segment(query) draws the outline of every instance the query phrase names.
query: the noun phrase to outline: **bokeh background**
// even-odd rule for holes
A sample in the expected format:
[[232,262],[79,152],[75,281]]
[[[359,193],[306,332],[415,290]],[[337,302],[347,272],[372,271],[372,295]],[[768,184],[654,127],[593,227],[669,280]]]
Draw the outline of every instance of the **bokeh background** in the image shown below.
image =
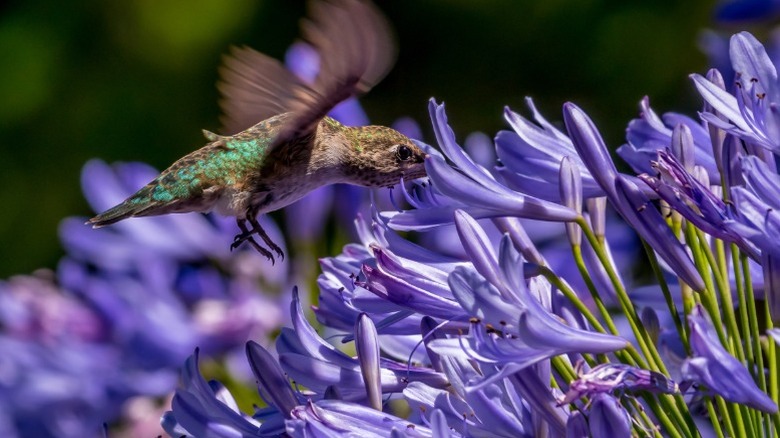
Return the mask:
[[[54,266],[62,254],[57,237],[58,222],[65,216],[92,214],[81,194],[79,175],[83,163],[94,156],[109,161],[144,161],[160,169],[204,143],[200,129],[219,130],[216,82],[220,58],[231,44],[245,44],[280,58],[298,35],[298,21],[306,9],[304,1],[218,0],[53,1],[27,0],[4,2],[0,10],[0,201],[0,277],[29,272],[41,266]],[[713,25],[711,1],[548,0],[543,2],[442,0],[399,0],[378,2],[396,29],[401,52],[395,69],[362,102],[372,122],[387,125],[402,115],[416,118],[431,141],[426,102],[431,95],[447,103],[451,123],[461,138],[476,129],[492,135],[504,126],[501,113],[505,104],[524,111],[523,97],[533,96],[544,115],[559,121],[562,102],[572,99],[593,117],[613,149],[621,144],[626,123],[637,114],[637,102],[647,94],[657,111],[695,111],[697,99],[686,75],[705,71],[707,60],[696,45],[700,30]]]

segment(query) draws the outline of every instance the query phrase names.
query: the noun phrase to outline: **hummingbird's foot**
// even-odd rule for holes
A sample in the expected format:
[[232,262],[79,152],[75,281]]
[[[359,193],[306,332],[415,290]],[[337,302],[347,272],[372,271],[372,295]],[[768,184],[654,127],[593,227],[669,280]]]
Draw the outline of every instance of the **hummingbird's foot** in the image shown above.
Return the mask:
[[275,259],[272,253],[260,245],[255,241],[254,237],[250,235],[245,237],[241,235],[237,235],[233,243],[231,243],[230,248],[231,251],[239,247],[243,242],[249,242],[251,246],[261,254],[267,258],[271,261],[272,265],[275,264]]
[[234,237],[234,241],[231,243],[230,248],[231,251],[239,247],[243,242],[249,242],[252,247],[262,255],[269,259],[271,261],[272,265],[275,264],[275,259],[271,252],[259,245],[252,235],[256,233],[256,229],[251,231],[246,227],[246,220],[237,220],[237,223],[242,232]]
[[253,227],[253,232],[257,233],[268,246],[279,256],[281,260],[284,260],[284,253],[282,249],[270,238],[254,216],[250,216],[249,221]]

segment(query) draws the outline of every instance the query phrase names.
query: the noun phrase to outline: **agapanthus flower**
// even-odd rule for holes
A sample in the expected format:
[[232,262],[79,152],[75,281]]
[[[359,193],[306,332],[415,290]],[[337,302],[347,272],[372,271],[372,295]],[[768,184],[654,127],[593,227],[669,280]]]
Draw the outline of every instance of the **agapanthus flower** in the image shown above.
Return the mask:
[[711,139],[707,130],[701,123],[683,114],[669,112],[659,116],[650,106],[649,97],[644,97],[640,103],[640,117],[631,121],[628,126],[626,133],[627,143],[618,148],[616,152],[638,174],[651,174],[656,173],[651,163],[656,160],[658,151],[668,149],[672,143],[672,136],[676,127],[683,126],[688,128],[693,146],[694,164],[703,167],[707,172],[711,183],[715,184],[719,182],[720,177],[712,151]]
[[[533,196],[525,195],[510,189],[499,182],[488,170],[474,162],[457,144],[452,130],[447,123],[447,119],[443,104],[439,105],[432,99],[428,104],[437,140],[444,154],[431,154],[426,161],[426,169],[432,185],[430,189],[421,186],[417,197],[408,197],[409,202],[415,209],[386,215],[390,220],[391,227],[398,229],[412,229],[421,230],[450,223],[454,209],[459,208],[478,218],[509,216],[558,221],[572,221],[578,216],[575,212],[561,205]],[[444,157],[452,161],[455,167],[448,165]]]
[[758,146],[774,152],[780,151],[780,119],[778,119],[776,106],[780,101],[780,93],[776,69],[763,46],[754,36],[747,32],[742,32],[732,36],[730,46],[730,56],[735,73],[735,90],[733,95],[702,76],[695,74],[691,76],[697,88],[705,100],[712,108],[713,112],[702,113],[702,118],[707,122],[741,139],[749,146]]
[[[698,228],[715,237],[731,243],[739,243],[745,250],[755,253],[754,249],[748,245],[740,234],[734,231],[735,225],[734,215],[723,200],[711,191],[707,175],[701,167],[686,169],[670,151],[666,149],[657,151],[658,157],[652,164],[659,177],[643,174],[639,177],[658,193],[659,197]],[[690,140],[690,133],[685,136]],[[698,177],[694,176],[691,172],[695,173]]]
[[587,415],[589,426],[589,430],[592,436],[630,436],[632,425],[631,416],[615,397],[602,393],[594,395],[591,403],[587,410]]
[[[570,103],[563,106],[567,133],[575,159],[561,155],[552,184],[558,192],[555,202],[528,195],[460,149],[441,106],[431,103],[431,116],[443,154],[431,153],[429,164],[430,181],[419,181],[403,193],[412,210],[379,211],[355,221],[359,242],[348,244],[338,256],[321,259],[320,298],[313,311],[332,336],[323,338],[307,320],[297,294],[290,309],[292,328],[283,329],[275,344],[278,357],[251,342],[247,350],[261,397],[270,405],[250,415],[235,410],[218,384],[205,385],[190,359],[187,381],[174,399],[172,411],[165,416],[167,430],[195,434],[275,434],[333,436],[362,430],[368,436],[394,436],[401,433],[476,436],[604,436],[648,433],[659,428],[686,436],[696,435],[688,404],[702,398],[684,399],[672,377],[682,376],[701,395],[713,395],[769,414],[776,405],[758,386],[746,367],[721,345],[715,329],[698,321],[699,307],[687,307],[693,296],[712,305],[714,289],[701,252],[715,242],[737,243],[734,254],[749,247],[740,229],[750,227],[737,203],[732,207],[710,186],[709,171],[696,170],[696,151],[714,143],[702,137],[696,147],[692,127],[678,124],[659,145],[651,170],[660,176],[634,177],[618,173],[594,124],[584,112]],[[639,291],[629,294],[608,249],[604,208],[608,201],[683,282],[650,289],[665,289],[665,300],[632,300]],[[547,260],[552,253],[538,248],[519,220],[530,212],[547,221],[576,222],[579,229],[568,227],[568,245],[575,250],[589,244],[591,249],[574,257],[583,282],[567,282]],[[408,240],[393,229],[427,231],[452,224],[459,251],[455,257]],[[735,174],[724,181],[743,181],[751,194],[767,192],[772,177]],[[600,297],[607,289],[625,317],[630,332],[624,335]],[[753,274],[746,258],[747,271],[724,272],[729,277],[718,277],[718,287],[744,286],[736,276]],[[677,215],[667,220],[649,195],[654,190]],[[597,198],[584,199],[584,173],[598,186]],[[405,401],[412,409],[407,419],[400,419],[389,402]],[[672,329],[681,309],[688,323],[684,338]],[[725,372],[737,377],[738,385],[711,381],[711,377]],[[356,341],[356,357],[342,351],[339,343]],[[681,239],[680,229],[689,224],[695,230]],[[588,363],[588,372],[578,372],[574,363]],[[698,136],[711,135],[711,130],[697,125]],[[745,301],[720,299],[724,307]],[[657,275],[666,279],[659,263]],[[581,298],[590,290],[588,304]]]
[[682,373],[684,378],[703,385],[709,390],[729,401],[744,404],[767,413],[774,413],[778,412],[778,406],[769,396],[759,389],[746,368],[735,358],[728,353],[718,340],[711,323],[707,319],[702,307],[697,307],[688,317],[691,333],[691,338],[690,342],[693,356],[685,361],[682,367]]
[[659,373],[622,364],[615,364],[607,363],[598,365],[587,372],[582,372],[583,362],[578,362],[576,369],[579,375],[578,379],[571,383],[565,397],[561,400],[561,404],[565,404],[587,395],[598,393],[629,393],[643,390],[658,393],[674,393],[679,390],[678,386],[674,381]]

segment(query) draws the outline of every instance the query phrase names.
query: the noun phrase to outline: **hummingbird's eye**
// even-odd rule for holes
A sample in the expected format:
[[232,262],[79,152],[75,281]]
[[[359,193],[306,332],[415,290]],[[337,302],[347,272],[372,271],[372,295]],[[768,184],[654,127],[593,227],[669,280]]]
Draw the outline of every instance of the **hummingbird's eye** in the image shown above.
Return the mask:
[[397,156],[400,161],[406,161],[410,159],[413,155],[411,148],[405,145],[399,145],[398,149],[397,150]]

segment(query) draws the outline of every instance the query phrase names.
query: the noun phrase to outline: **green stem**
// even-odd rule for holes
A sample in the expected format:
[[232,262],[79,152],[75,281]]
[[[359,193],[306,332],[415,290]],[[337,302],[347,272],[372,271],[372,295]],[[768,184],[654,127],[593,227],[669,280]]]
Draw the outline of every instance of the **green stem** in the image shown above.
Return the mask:
[[[597,332],[604,333],[608,333],[601,323],[584,303],[580,299],[578,295],[550,269],[545,266],[539,266],[540,272],[550,283],[563,293],[566,298],[578,309]],[[648,367],[645,361],[634,346],[630,344],[626,346],[627,355],[619,351],[614,354],[624,363],[644,368]],[[613,335],[618,333],[610,317],[607,312],[605,319],[610,327],[610,330],[614,330]]]
[[713,421],[711,422],[714,430],[718,438],[725,438],[719,421],[717,421],[718,416],[714,406],[711,398],[707,398],[705,403],[709,416]]
[[603,266],[612,283],[622,309],[635,336],[640,349],[645,356],[651,369],[655,371],[660,371],[659,367],[655,364],[647,342],[649,337],[644,329],[638,316],[620,280],[614,270],[611,262],[590,228],[584,218],[580,217],[576,221],[586,236],[593,249]]
[[[747,299],[743,279],[743,274],[742,267],[739,261],[740,252],[736,244],[731,243],[731,256],[737,291],[738,304],[740,320],[740,328],[742,333],[746,359],[748,364],[754,364],[754,354],[760,354],[760,351],[754,353],[752,338],[750,330],[747,306]],[[755,377],[761,370],[756,370],[751,366],[747,367]]]
[[720,307],[724,313],[726,325],[733,349],[736,356],[744,365],[745,362],[745,353],[742,346],[742,341],[737,324],[730,287],[724,271],[720,270],[720,265],[707,242],[706,237],[701,230],[697,230],[697,236],[704,253],[712,270],[718,288],[720,300]]
[[756,366],[759,371],[758,373],[759,387],[766,393],[767,387],[766,377],[764,371],[764,360],[760,344],[760,334],[756,306],[755,302],[756,300],[752,283],[752,277],[750,273],[748,259],[745,254],[741,254],[742,268],[744,274],[747,298],[748,317],[750,328],[750,335],[753,341],[753,348],[755,352]]
[[698,237],[696,236],[695,229],[692,224],[688,223],[685,230],[686,241],[693,255],[694,262],[698,270],[702,275],[705,285],[705,290],[699,294],[702,304],[708,312],[719,339],[724,348],[729,348],[729,344],[725,334],[717,301],[711,276],[706,274],[711,272],[706,261],[706,257],[702,252],[701,247],[698,243]]
[[712,417],[712,422],[717,422],[717,418],[721,418],[726,427],[727,436],[731,437],[735,437],[739,436],[742,437],[745,435],[736,435],[734,429],[732,422],[731,416],[724,400],[719,396],[715,396],[715,401],[717,405],[720,416]]
[[[546,266],[539,266],[538,268],[542,276],[543,276],[555,287],[562,292],[567,299],[574,305],[577,310],[581,312],[588,322],[593,326],[595,330],[601,333],[607,333],[607,331],[598,319],[582,301],[576,293],[551,270]],[[610,331],[611,331],[615,324],[611,324]],[[617,334],[616,328],[615,330],[612,334]]]
[[[765,350],[768,364],[769,377],[768,386],[768,394],[776,404],[780,405],[780,401],[778,397],[780,390],[780,386],[778,383],[778,369],[780,369],[780,358],[777,354],[777,344],[768,334],[766,337],[766,346]],[[775,429],[776,438],[780,432],[780,411],[773,414],[768,414],[770,417]],[[769,306],[764,306],[767,330],[774,328],[774,324],[769,310]],[[761,351],[757,354],[761,355]]]
[[617,329],[593,282],[587,270],[582,255],[582,247],[579,245],[572,245],[571,247],[577,267],[591,295],[598,310],[612,334],[618,335]]
[[[602,246],[583,217],[579,217],[576,221],[584,233],[612,283],[622,309],[634,334],[638,344],[648,363],[648,369],[659,372],[665,375],[669,374],[650,336],[644,328],[628,295],[618,277],[610,260]],[[675,419],[681,431],[687,436],[692,436],[692,430],[689,425],[690,415],[680,395],[673,397],[660,397],[659,399],[663,406]],[[685,411],[681,410],[681,406],[685,407]]]
[[683,325],[672,294],[664,277],[655,253],[649,245],[642,239],[642,243],[652,269],[660,286],[677,331],[680,335],[682,341],[686,352],[690,354],[690,348],[688,338],[688,334],[687,325]]

